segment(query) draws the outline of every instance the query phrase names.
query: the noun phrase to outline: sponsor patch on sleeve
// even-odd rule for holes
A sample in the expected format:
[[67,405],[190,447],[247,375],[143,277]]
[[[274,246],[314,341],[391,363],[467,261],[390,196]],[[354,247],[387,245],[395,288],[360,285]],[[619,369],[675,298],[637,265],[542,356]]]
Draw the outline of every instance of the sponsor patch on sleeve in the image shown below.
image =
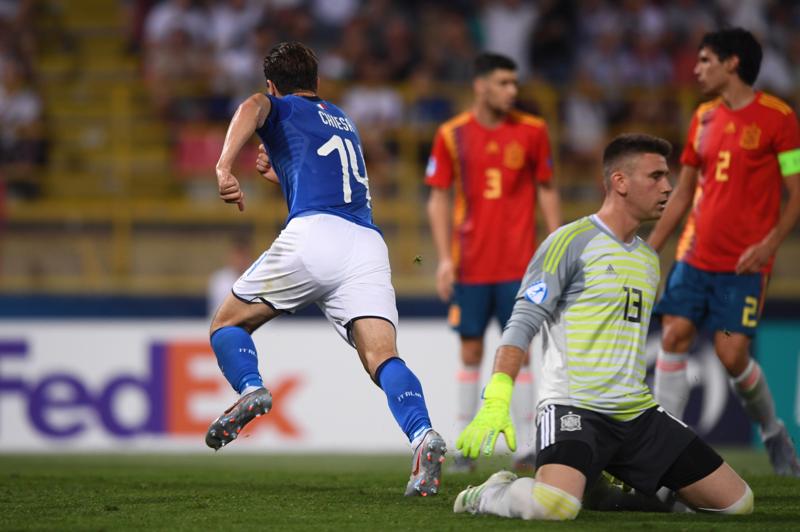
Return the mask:
[[533,284],[527,288],[524,294],[525,298],[529,301],[536,304],[541,304],[545,300],[548,291],[546,283],[544,281],[540,281]]

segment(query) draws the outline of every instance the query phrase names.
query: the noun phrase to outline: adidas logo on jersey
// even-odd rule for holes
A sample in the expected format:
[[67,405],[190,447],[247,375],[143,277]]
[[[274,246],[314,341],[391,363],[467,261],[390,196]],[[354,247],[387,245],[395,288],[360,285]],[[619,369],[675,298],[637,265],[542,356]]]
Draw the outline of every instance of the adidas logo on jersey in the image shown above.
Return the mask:
[[617,273],[611,264],[609,264],[605,271],[606,274],[615,276],[618,274]]

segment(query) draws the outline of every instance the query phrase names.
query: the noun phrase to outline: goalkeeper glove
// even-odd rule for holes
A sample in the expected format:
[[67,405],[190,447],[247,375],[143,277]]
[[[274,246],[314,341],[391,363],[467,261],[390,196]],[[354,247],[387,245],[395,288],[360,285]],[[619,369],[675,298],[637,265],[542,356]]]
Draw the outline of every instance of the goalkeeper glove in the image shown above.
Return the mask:
[[484,403],[472,422],[466,427],[457,440],[456,445],[464,457],[477,458],[482,447],[485,455],[489,456],[493,453],[495,445],[500,433],[504,434],[509,448],[514,451],[516,447],[515,430],[510,416],[509,409],[513,388],[513,381],[510,376],[504,373],[499,372],[493,374],[490,381],[484,389]]

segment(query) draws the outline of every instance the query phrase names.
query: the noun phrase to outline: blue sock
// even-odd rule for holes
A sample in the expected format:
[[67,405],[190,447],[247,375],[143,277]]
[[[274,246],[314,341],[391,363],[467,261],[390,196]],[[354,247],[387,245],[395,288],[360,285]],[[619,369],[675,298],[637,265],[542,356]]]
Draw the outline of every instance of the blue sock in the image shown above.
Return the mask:
[[384,362],[376,372],[376,380],[387,397],[389,407],[398,424],[411,442],[424,431],[431,428],[431,424],[425,402],[422,388],[418,379],[400,358],[394,357]]
[[228,381],[239,394],[248,386],[264,386],[258,370],[257,352],[250,334],[240,327],[228,326],[216,330],[211,336],[210,340],[220,368]]

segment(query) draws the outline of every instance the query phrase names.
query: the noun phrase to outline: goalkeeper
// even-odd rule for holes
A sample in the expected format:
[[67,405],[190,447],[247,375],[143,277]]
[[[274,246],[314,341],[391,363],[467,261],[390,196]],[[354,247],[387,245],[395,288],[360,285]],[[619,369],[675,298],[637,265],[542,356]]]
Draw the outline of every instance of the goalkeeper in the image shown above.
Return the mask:
[[494,373],[485,390],[483,406],[455,443],[465,456],[491,455],[501,432],[512,450],[516,447],[515,432],[508,412],[514,378],[534,334],[543,335],[537,423],[537,477],[521,478],[505,470],[494,474],[483,484],[463,490],[455,500],[454,511],[528,519],[573,520],[581,509],[584,490],[605,470],[643,494],[652,495],[664,485],[694,510],[730,514],[752,513],[754,496],[746,482],[688,427],[657,405],[645,383],[645,341],[660,274],[658,256],[636,233],[642,222],[659,218],[671,191],[666,160],[672,148],[667,141],[646,135],[630,134],[617,137],[603,151],[603,174],[607,197],[597,213],[557,229],[539,248],[530,263],[494,361]]

